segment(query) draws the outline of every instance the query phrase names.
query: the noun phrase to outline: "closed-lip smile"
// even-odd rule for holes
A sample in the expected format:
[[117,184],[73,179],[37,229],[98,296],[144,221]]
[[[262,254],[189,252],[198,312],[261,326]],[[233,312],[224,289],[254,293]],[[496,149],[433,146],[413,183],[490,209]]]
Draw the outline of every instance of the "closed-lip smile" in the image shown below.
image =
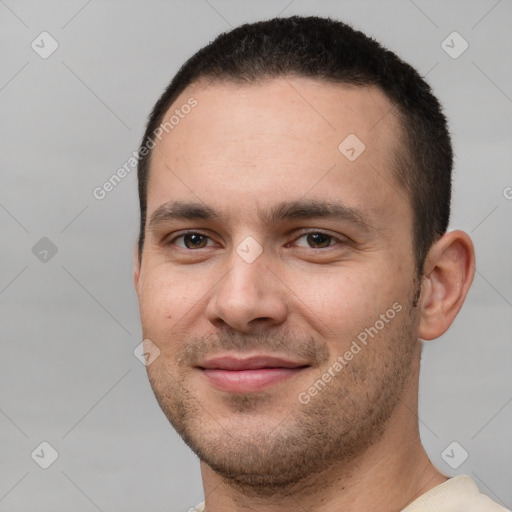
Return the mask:
[[196,366],[201,370],[213,387],[226,392],[245,393],[261,391],[288,378],[311,366],[303,361],[295,361],[285,358],[262,354],[245,357],[234,355],[217,356],[207,359]]

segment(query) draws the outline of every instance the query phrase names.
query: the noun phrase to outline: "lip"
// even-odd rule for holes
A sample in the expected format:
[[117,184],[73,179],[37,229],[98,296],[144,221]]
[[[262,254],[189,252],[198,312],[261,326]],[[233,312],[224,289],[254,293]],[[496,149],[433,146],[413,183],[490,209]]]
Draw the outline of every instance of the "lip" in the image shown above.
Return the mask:
[[273,356],[259,355],[246,358],[231,356],[214,357],[197,366],[213,387],[226,392],[251,393],[264,390],[295,375],[310,366],[306,363],[289,360]]

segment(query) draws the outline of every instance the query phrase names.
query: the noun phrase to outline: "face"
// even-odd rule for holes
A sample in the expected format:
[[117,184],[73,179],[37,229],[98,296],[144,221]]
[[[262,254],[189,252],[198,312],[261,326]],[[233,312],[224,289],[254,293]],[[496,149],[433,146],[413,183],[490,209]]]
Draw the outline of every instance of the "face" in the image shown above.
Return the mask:
[[379,439],[407,390],[414,385],[411,369],[419,358],[418,315],[412,304],[417,289],[412,239],[412,212],[393,176],[393,155],[399,146],[397,121],[385,96],[376,88],[340,86],[303,78],[280,78],[244,86],[230,83],[194,83],[179,97],[165,118],[193,97],[198,103],[160,141],[153,152],[148,190],[146,236],[142,259],[135,275],[144,338],[158,356],[147,367],[150,383],[162,410],[186,442],[210,468],[241,486],[269,488],[294,484],[306,476],[354,458]]

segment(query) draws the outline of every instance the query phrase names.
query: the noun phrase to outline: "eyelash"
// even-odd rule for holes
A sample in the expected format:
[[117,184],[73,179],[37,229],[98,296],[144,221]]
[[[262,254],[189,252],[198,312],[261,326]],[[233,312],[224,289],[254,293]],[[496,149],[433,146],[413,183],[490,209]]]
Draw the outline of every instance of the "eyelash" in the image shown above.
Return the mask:
[[[326,236],[332,240],[342,244],[345,242],[339,238],[332,235],[321,230],[310,229],[306,231],[301,231],[298,237],[293,240],[296,241],[305,236],[312,234],[321,234]],[[168,245],[174,245],[175,241],[184,237],[190,235],[196,234],[207,238],[211,240],[211,237],[199,231],[190,230],[182,233],[165,244]],[[338,244],[331,244],[326,247],[316,248],[312,247],[308,247],[310,249],[316,250],[327,249]],[[196,249],[192,249],[184,247],[178,247],[181,249],[188,251],[197,251],[197,250],[206,248],[208,247],[200,247]],[[302,249],[306,248],[306,247],[301,247]],[[287,246],[290,244],[286,244]]]

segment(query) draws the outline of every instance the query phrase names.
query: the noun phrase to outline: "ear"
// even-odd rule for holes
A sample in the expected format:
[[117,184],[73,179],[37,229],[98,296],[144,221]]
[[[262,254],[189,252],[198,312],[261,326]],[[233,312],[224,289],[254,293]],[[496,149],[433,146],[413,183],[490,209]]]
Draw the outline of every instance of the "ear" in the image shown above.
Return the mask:
[[449,328],[462,306],[473,280],[475,271],[475,255],[473,243],[468,235],[459,229],[445,234],[432,246],[425,261],[424,274],[421,287],[420,306],[420,322],[418,336],[426,340],[431,340],[439,337]]
[[136,243],[134,247],[134,267],[133,276],[135,289],[138,294],[140,279],[140,263],[139,254],[138,243]]

